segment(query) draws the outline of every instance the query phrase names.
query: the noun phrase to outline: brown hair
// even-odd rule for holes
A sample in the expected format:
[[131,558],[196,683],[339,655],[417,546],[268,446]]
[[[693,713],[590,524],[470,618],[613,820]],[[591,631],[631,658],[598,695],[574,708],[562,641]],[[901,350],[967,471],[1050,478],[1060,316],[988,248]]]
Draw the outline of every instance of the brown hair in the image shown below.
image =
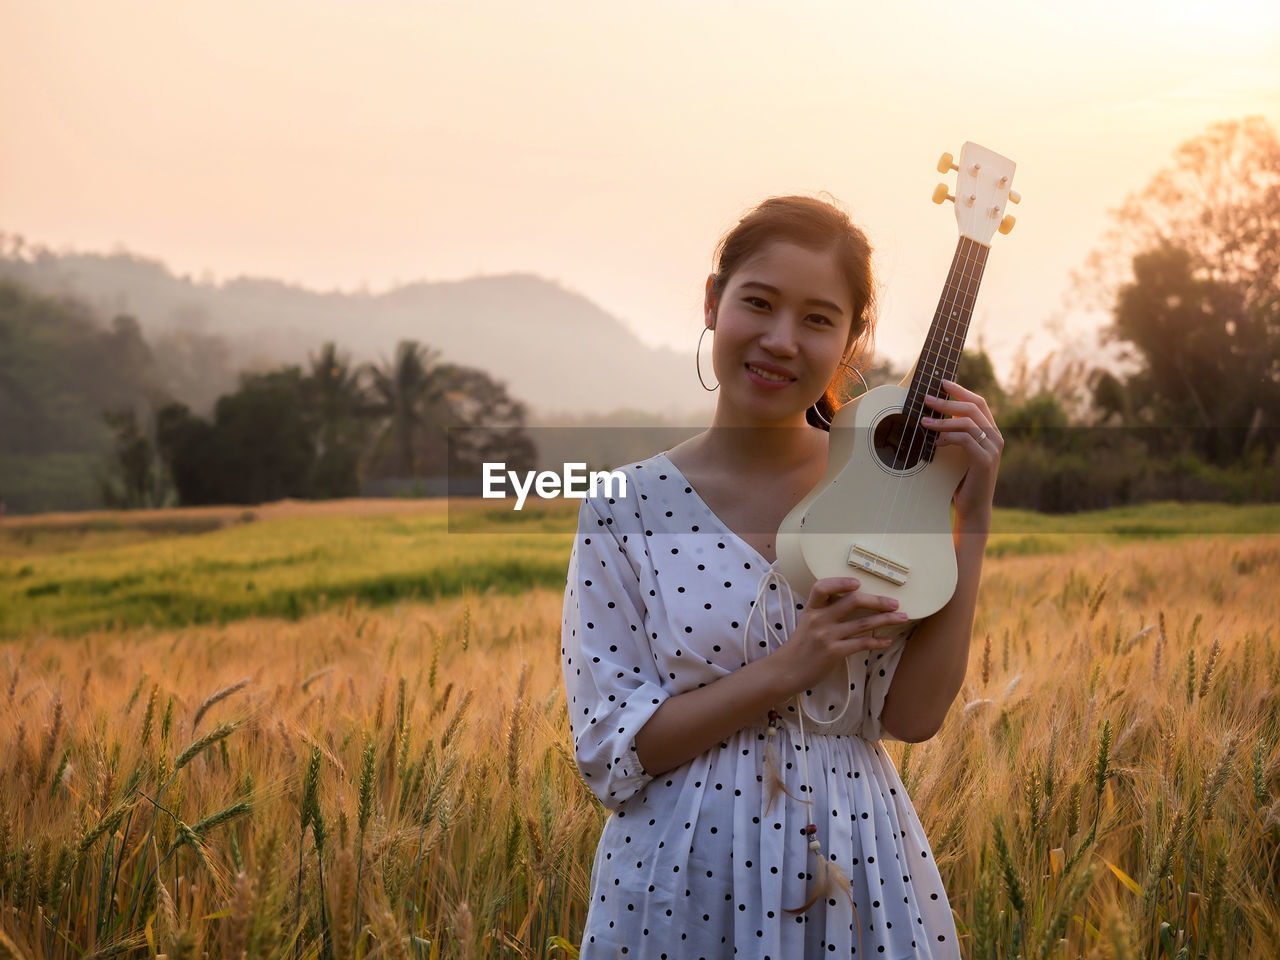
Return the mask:
[[832,251],[850,293],[852,304],[852,323],[845,349],[845,362],[839,367],[823,395],[806,413],[808,423],[825,428],[818,414],[830,421],[841,405],[840,397],[857,379],[853,372],[853,363],[864,368],[872,353],[875,322],[875,296],[870,244],[865,235],[835,202],[804,196],[782,196],[767,199],[745,214],[717,245],[710,293],[718,308],[719,299],[731,276],[741,263],[769,243],[779,240],[790,241],[811,250]]

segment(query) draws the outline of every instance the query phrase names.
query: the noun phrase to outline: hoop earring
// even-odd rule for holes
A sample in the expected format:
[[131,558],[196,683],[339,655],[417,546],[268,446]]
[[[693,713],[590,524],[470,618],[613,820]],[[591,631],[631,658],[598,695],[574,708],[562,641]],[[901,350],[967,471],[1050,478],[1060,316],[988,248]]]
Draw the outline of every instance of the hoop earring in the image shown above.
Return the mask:
[[700,351],[702,340],[706,333],[711,328],[704,326],[699,338],[697,347],[695,353],[695,364],[699,380],[704,390],[712,393],[720,387],[718,382],[715,387],[707,387],[700,370]]
[[[859,398],[870,389],[870,384],[867,383],[867,378],[863,377],[863,372],[846,360],[841,360],[839,365],[849,367],[850,370],[854,371],[854,376],[863,382],[863,393],[858,394]],[[853,400],[857,397],[851,397],[844,403],[848,403]]]
[[[858,396],[864,395],[869,389],[869,385],[858,369],[849,364],[845,361],[841,361],[841,366],[849,368],[858,378],[862,383],[865,389]],[[814,403],[813,408],[815,416],[829,429],[832,422],[823,416],[817,403]],[[857,398],[851,397],[846,402],[846,404]]]

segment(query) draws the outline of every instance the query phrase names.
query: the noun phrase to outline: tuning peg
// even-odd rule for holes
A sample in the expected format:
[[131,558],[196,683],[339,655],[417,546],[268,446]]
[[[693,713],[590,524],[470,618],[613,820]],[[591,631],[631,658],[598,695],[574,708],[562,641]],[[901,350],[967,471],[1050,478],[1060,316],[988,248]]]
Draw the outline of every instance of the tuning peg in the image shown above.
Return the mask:
[[[1008,195],[1010,202],[1016,204],[1020,203],[1021,195],[1017,191],[1010,189]],[[1009,176],[1004,176],[999,179],[998,185],[1003,188],[1008,186],[1009,180]]]
[[955,200],[954,196],[949,194],[948,188],[945,183],[939,183],[935,188],[932,195],[932,201],[936,204],[941,204],[947,200]]
[[953,155],[949,152],[944,152],[941,156],[938,162],[937,167],[938,172],[945,174],[953,170],[959,170],[958,166],[954,162]]
[[998,230],[1002,235],[1006,235],[1010,233],[1016,222],[1014,215],[1006,215],[1001,221],[999,225]]

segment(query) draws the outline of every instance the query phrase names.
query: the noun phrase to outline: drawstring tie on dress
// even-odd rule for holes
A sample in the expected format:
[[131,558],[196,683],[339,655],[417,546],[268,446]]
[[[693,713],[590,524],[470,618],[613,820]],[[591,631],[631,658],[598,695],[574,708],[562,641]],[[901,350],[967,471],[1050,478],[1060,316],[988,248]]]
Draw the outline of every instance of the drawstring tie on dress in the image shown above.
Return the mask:
[[[743,641],[744,661],[750,662],[749,639],[751,623],[757,611],[761,613],[765,636],[765,657],[779,648],[795,631],[795,596],[786,579],[776,568],[771,567],[761,578],[756,596],[744,626]],[[812,808],[813,789],[808,766],[808,753],[804,730],[804,720],[807,712],[802,697],[797,693],[793,698],[797,714],[807,799],[799,798],[787,791],[776,754],[775,743],[779,713],[775,710],[769,710],[765,762],[766,814],[770,811],[780,792]],[[787,913],[798,914],[806,911],[821,898],[829,897],[838,889],[843,891],[854,911],[859,944],[861,950],[861,933],[848,875],[841,866],[823,855],[815,822],[809,822],[805,829],[809,849],[818,857],[814,873],[815,883],[806,902],[798,908],[783,908]],[[782,614],[778,628],[785,628],[785,633],[780,633],[770,621],[767,610],[768,595],[773,592],[785,593],[787,600],[778,599]],[[843,717],[849,706],[851,679],[846,658],[845,704],[833,720],[825,721],[809,716],[810,721],[818,725],[835,723]]]

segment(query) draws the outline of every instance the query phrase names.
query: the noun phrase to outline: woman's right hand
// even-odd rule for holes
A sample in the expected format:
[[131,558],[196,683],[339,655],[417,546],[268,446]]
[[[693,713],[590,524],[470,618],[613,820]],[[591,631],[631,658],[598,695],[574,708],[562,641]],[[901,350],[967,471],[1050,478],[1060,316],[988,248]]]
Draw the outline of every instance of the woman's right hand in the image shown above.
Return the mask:
[[897,611],[898,602],[891,598],[859,591],[860,581],[855,578],[824,578],[815,583],[791,637],[770,656],[780,658],[779,668],[783,669],[797,692],[811,688],[852,654],[863,651],[886,649],[894,638],[873,638],[870,633],[878,627],[899,626],[909,619]]

